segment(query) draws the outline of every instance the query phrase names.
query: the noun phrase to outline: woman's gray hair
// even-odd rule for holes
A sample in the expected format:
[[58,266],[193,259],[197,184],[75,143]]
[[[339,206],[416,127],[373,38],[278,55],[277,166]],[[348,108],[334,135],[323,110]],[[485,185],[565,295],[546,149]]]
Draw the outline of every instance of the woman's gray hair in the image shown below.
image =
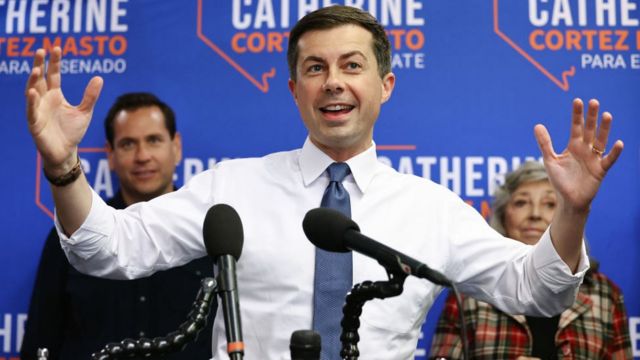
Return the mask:
[[489,222],[491,226],[501,234],[506,236],[506,232],[504,226],[504,222],[506,207],[510,200],[513,193],[524,183],[535,182],[549,179],[543,164],[536,161],[526,161],[519,168],[505,175],[505,183],[496,189],[491,206],[492,211],[492,215]]

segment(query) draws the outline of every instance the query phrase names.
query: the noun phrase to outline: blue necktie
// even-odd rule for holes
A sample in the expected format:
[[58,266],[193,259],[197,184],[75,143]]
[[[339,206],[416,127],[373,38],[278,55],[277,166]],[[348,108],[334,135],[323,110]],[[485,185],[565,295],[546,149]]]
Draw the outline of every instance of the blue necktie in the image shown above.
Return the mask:
[[[321,335],[322,343],[321,360],[335,360],[340,359],[341,342],[340,342],[342,311],[346,295],[352,288],[352,252],[340,253],[328,252],[316,247],[315,264],[313,328]],[[350,198],[348,193],[341,183],[351,171],[346,163],[332,163],[327,169],[330,181],[322,199],[321,206],[339,211],[351,218]]]

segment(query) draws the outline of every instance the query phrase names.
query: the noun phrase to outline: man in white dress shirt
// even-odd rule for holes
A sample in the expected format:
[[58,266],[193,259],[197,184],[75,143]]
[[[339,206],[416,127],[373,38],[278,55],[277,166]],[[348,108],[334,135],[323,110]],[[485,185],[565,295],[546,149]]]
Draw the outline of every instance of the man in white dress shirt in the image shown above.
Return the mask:
[[[60,48],[52,52],[47,75],[44,71],[44,51],[36,52],[33,70],[26,87],[28,125],[42,158],[56,205],[56,221],[62,244],[72,264],[85,273],[114,278],[135,278],[185,263],[206,253],[202,240],[202,223],[207,209],[215,203],[230,203],[242,217],[245,233],[244,251],[237,266],[246,358],[287,359],[290,332],[311,327],[313,308],[314,250],[302,231],[301,222],[307,210],[318,207],[329,180],[325,170],[332,162],[346,162],[352,172],[343,183],[351,198],[351,214],[364,233],[427,264],[451,277],[464,292],[511,312],[545,315],[558,313],[571,304],[588,264],[581,238],[591,203],[606,173],[623,150],[622,141],[617,141],[605,157],[602,150],[606,147],[612,116],[604,112],[598,129],[598,102],[590,100],[584,121],[583,102],[574,100],[570,141],[564,152],[555,154],[546,128],[539,124],[534,130],[552,183],[559,197],[552,224],[535,247],[506,241],[486,224],[480,215],[450,191],[425,179],[401,174],[377,162],[372,132],[382,104],[390,98],[396,79],[390,68],[390,48],[383,28],[368,13],[349,7],[334,6],[309,13],[291,30],[288,54],[290,73],[289,87],[309,133],[302,149],[272,154],[262,158],[227,161],[197,176],[179,191],[121,210],[111,209],[94,193],[77,165],[77,147],[87,128],[103,83],[99,76],[90,80],[80,106],[70,106],[60,90]],[[360,343],[361,357],[368,359],[408,359],[413,357],[422,322],[440,288],[425,281],[408,277],[402,296],[368,303],[361,316]],[[353,254],[353,283],[386,279],[385,271],[374,260]],[[214,324],[214,358],[225,359],[224,325],[220,320]],[[137,238],[139,242],[121,241],[125,238]]]

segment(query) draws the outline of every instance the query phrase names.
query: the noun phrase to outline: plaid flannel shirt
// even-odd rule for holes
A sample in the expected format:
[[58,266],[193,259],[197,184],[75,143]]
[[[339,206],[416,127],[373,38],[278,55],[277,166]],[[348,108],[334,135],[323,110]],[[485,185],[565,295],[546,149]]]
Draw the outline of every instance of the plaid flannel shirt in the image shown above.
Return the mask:
[[[575,302],[572,306],[561,314],[555,338],[555,342],[559,359],[632,359],[627,317],[622,294],[619,288],[603,274],[589,271],[586,275]],[[486,303],[467,297],[463,297],[463,306],[469,341],[470,358],[475,359],[515,359],[519,356],[531,356],[532,347],[531,334],[524,315],[509,315]],[[461,359],[463,354],[461,340],[459,334],[458,307],[453,294],[449,294],[445,307],[440,317],[431,346],[430,359]]]

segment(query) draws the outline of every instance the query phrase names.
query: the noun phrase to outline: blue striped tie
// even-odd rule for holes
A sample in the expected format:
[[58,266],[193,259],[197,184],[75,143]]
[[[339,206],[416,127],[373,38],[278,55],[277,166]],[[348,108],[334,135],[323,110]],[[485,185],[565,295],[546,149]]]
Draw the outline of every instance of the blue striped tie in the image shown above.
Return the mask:
[[[314,298],[313,328],[322,336],[322,360],[333,360],[340,359],[341,342],[340,342],[342,310],[346,294],[352,289],[352,252],[340,253],[329,252],[316,248],[315,263]],[[348,193],[341,183],[350,172],[349,166],[345,163],[332,163],[327,169],[330,181],[322,199],[321,206],[337,210],[351,218],[350,198]]]

